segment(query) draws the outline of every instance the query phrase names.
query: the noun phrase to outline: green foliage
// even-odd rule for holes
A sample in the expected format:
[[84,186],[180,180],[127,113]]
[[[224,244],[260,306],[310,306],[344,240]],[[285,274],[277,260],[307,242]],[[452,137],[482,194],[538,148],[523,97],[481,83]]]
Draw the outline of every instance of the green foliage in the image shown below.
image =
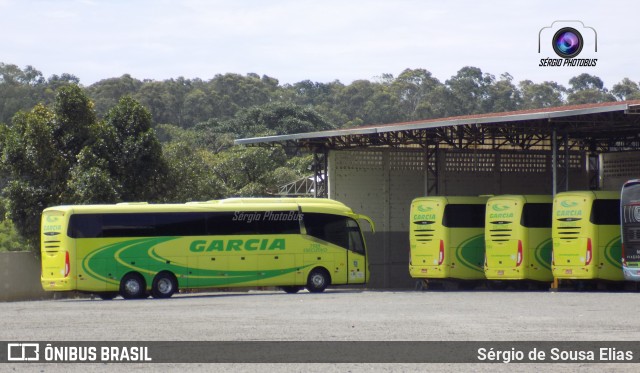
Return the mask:
[[232,133],[238,137],[245,137],[279,135],[328,130],[334,127],[312,109],[297,105],[276,103],[262,106],[255,106],[239,112],[234,119],[229,121],[222,126],[221,130],[228,133]]
[[87,95],[97,104],[95,108],[98,115],[103,117],[111,107],[115,106],[121,98],[128,95],[132,96],[142,87],[143,83],[142,81],[132,78],[128,73],[118,78],[111,78],[102,80],[86,88]]
[[[93,142],[89,144],[86,152],[79,154],[78,160],[79,174],[84,172],[96,175],[102,183],[106,183],[99,188],[105,192],[99,195],[117,197],[115,200],[130,201],[151,201],[161,199],[167,184],[168,167],[162,155],[162,148],[151,126],[151,114],[139,103],[129,96],[124,96],[107,114],[104,121],[94,126]],[[75,196],[90,196],[92,192],[79,190]],[[80,184],[95,187],[98,185],[89,183]],[[112,184],[115,195],[108,188]],[[100,202],[115,202],[112,200]],[[97,171],[104,170],[103,174]]]
[[621,82],[613,86],[611,93],[617,98],[621,100],[633,100],[640,99],[640,87],[637,82],[632,81],[628,78],[624,78]]
[[202,148],[196,148],[186,142],[172,142],[164,146],[164,157],[169,167],[168,177],[169,185],[171,185],[166,194],[164,200],[170,202],[203,201],[217,199],[224,197],[227,191],[221,180],[213,176],[215,171],[216,160],[214,154]]
[[584,73],[570,79],[569,82],[571,86],[567,100],[568,104],[577,104],[596,103],[614,101],[617,99],[613,95],[609,93],[601,79],[595,76]]
[[287,156],[282,148],[267,148],[236,146],[218,155],[214,169],[214,176],[221,181],[226,190],[226,196],[265,196],[277,194],[278,181],[274,176],[272,171],[286,164]]
[[536,84],[529,80],[526,80],[519,83],[520,89],[522,93],[522,109],[528,109],[554,107],[563,105],[564,101],[563,97],[566,92],[566,88],[554,82],[545,81],[544,83]]
[[17,232],[11,220],[6,219],[1,221],[0,222],[0,252],[5,251],[23,251],[31,249],[29,245]]
[[98,122],[91,102],[80,87],[73,85],[64,85],[59,89],[52,108],[38,103],[30,112],[19,112],[13,117],[12,126],[0,126],[0,132],[4,135],[0,142],[2,171],[7,181],[3,189],[8,214],[20,235],[25,238],[31,247],[37,247],[41,211],[48,206],[63,204],[147,200],[163,200],[167,184],[168,168],[162,155],[162,148],[151,126],[151,117],[148,111],[137,102],[129,97],[124,97],[107,114],[105,120]]

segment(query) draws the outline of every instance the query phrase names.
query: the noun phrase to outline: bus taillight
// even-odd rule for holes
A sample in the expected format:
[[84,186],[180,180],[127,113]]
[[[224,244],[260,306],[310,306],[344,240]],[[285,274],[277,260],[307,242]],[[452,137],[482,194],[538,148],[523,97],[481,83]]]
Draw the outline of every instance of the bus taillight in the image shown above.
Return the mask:
[[588,238],[587,241],[587,245],[586,258],[585,265],[589,265],[591,263],[592,257],[592,243],[591,238]]
[[64,273],[64,277],[66,277],[69,275],[70,269],[70,262],[69,253],[67,250],[65,253],[65,262]]
[[520,240],[518,240],[518,244],[517,259],[516,266],[520,266],[522,262],[523,256],[523,250],[522,241]]
[[626,266],[625,254],[625,250],[624,243],[622,243],[621,246],[621,262],[623,266]]
[[442,265],[442,264],[444,261],[444,241],[442,240],[440,240],[439,253],[438,265]]

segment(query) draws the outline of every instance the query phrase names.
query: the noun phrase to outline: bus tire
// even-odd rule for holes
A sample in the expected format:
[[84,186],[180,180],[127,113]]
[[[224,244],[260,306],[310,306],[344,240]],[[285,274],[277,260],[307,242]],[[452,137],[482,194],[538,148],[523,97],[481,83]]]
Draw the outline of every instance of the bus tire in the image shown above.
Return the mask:
[[299,292],[302,288],[303,287],[297,286],[282,286],[281,288],[285,293],[290,294],[294,294]]
[[120,295],[125,299],[140,299],[146,297],[146,284],[144,278],[138,273],[132,272],[134,273],[129,273],[123,277],[120,283]]
[[319,293],[325,291],[326,287],[330,285],[330,276],[328,272],[323,268],[314,268],[309,274],[306,287],[309,292],[315,293]]
[[155,277],[152,284],[151,293],[154,298],[170,298],[177,290],[177,281],[175,277],[172,273],[168,272],[159,272]]
[[101,300],[112,300],[119,294],[115,292],[101,292],[103,293],[99,293],[98,296]]

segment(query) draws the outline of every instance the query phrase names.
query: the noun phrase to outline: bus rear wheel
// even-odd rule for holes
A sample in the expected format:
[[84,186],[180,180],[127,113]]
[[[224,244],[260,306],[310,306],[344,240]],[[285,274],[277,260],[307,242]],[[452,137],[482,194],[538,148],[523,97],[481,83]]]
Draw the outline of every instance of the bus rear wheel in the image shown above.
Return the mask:
[[175,278],[172,273],[166,272],[161,272],[156,275],[153,281],[151,292],[154,298],[170,298],[177,290],[177,282]]
[[146,284],[143,277],[137,273],[129,273],[123,277],[120,283],[120,295],[125,299],[138,299],[146,297]]
[[308,277],[307,285],[306,287],[308,291],[314,293],[318,293],[323,292],[330,283],[330,278],[329,274],[325,269],[321,268],[314,268],[310,273]]

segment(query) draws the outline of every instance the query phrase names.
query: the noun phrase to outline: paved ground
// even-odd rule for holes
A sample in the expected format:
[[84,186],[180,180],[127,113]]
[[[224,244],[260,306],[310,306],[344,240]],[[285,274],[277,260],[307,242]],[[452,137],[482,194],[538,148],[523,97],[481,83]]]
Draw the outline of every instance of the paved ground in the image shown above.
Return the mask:
[[[414,291],[400,292],[329,290],[322,294],[301,293],[292,295],[279,292],[209,293],[177,295],[170,299],[125,301],[119,298],[109,301],[87,299],[0,303],[0,341],[115,341],[166,340],[249,341],[269,340],[284,341],[594,341],[640,341],[640,318],[629,317],[631,313],[640,308],[640,293],[500,292],[420,292]],[[604,368],[611,370],[637,371],[638,367],[626,364],[592,365],[573,364],[559,365],[487,365],[465,364],[461,366],[400,364],[315,364],[302,366],[290,364],[222,364],[208,365],[188,364],[189,370],[280,371],[461,371],[525,371],[559,369],[565,371],[600,371]],[[6,365],[0,365],[0,371],[24,371],[108,371],[113,369],[158,370],[158,365],[133,365],[119,366],[98,364],[54,365]],[[184,366],[174,364],[161,367],[173,370],[183,370]]]

